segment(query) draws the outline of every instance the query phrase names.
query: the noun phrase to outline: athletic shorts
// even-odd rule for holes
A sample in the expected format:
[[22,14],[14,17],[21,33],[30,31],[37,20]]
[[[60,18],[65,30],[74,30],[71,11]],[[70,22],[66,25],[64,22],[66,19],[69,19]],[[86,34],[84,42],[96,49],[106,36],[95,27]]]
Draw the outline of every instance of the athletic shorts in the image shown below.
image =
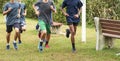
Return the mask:
[[46,23],[42,20],[39,20],[39,24],[38,22],[40,28],[39,28],[41,31],[46,30],[48,35],[49,34],[51,33],[50,26],[49,24],[44,24]]
[[22,26],[26,25],[26,22],[25,21],[21,21],[20,24]]
[[67,21],[67,25],[71,25],[74,24],[72,25],[77,26],[80,21],[80,18],[76,18],[73,16],[70,16],[66,17]]
[[67,22],[67,26],[68,25],[78,26],[79,23],[71,22]]
[[16,23],[12,25],[6,25],[6,32],[11,33],[13,31],[13,27],[16,28],[20,29],[20,24],[18,23]]

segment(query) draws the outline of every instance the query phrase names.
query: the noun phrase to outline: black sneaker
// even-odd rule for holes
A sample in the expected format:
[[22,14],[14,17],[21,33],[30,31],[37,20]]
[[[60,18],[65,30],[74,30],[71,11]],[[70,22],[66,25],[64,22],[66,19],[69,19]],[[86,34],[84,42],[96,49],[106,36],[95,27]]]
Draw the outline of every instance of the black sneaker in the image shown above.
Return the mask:
[[76,53],[76,49],[73,49],[72,47],[72,53]]
[[18,44],[21,44],[23,42],[20,40],[19,39]]
[[39,25],[37,23],[36,28],[37,31],[39,29]]
[[22,31],[24,30],[20,30],[20,33],[24,32]]
[[6,45],[6,49],[9,50],[10,49],[10,45]]
[[66,29],[66,37],[69,38],[70,32],[70,30],[68,29]]

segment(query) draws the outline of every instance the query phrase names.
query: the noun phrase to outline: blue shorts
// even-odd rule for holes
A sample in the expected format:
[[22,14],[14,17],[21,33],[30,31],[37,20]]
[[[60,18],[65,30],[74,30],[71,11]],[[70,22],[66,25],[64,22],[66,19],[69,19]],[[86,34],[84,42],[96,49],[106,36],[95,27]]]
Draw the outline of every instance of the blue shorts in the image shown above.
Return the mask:
[[72,24],[76,26],[77,26],[80,21],[80,18],[76,18],[73,16],[70,16],[66,17],[67,21],[67,25],[71,25]]
[[13,27],[16,28],[20,29],[20,24],[18,23],[16,23],[12,25],[6,25],[6,32],[11,33],[13,29]]
[[20,25],[22,26],[26,25],[26,22],[24,21],[20,21]]

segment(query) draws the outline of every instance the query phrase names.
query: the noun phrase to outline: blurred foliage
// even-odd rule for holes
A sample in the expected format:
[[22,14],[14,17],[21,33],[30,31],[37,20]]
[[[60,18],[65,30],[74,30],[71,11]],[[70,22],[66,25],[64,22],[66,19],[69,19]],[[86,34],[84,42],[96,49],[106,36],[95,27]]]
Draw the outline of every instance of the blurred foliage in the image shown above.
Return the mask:
[[86,9],[87,17],[87,25],[90,26],[94,26],[94,22],[93,18],[96,17],[104,18],[109,19],[113,19],[117,20],[120,19],[120,14],[119,16],[120,12],[120,0],[108,0],[110,1],[106,0],[87,0],[87,9],[86,7],[87,11]]

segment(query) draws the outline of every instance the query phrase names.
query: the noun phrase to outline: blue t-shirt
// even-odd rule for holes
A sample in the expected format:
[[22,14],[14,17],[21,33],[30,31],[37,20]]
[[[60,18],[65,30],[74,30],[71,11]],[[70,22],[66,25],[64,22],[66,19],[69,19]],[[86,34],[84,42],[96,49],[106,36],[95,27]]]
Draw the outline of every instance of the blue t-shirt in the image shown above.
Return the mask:
[[81,20],[78,18],[74,18],[74,15],[77,14],[78,14],[78,9],[80,9],[83,5],[81,1],[79,0],[64,0],[62,4],[62,8],[65,8],[66,6],[66,11],[69,15],[67,18],[66,16],[67,22],[79,22]]
[[9,8],[13,8],[12,9],[9,13],[7,13],[6,18],[7,22],[6,20],[6,25],[13,25],[15,23],[19,23],[20,21],[17,16],[18,14],[18,9],[20,9],[20,4],[16,2],[12,3],[8,2],[8,4],[7,2],[3,8],[3,11],[5,11],[9,9]]

